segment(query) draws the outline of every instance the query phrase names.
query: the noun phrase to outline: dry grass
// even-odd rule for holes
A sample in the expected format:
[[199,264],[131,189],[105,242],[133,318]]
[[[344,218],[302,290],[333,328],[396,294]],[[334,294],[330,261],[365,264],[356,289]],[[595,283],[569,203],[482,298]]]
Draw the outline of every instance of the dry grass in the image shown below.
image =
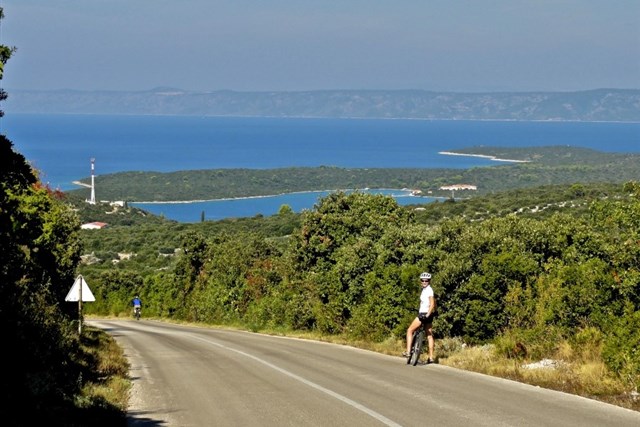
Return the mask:
[[121,347],[116,343],[115,339],[105,332],[95,328],[87,327],[84,332],[87,341],[83,347],[93,364],[92,369],[93,375],[85,377],[81,393],[76,399],[76,406],[80,409],[91,412],[98,412],[105,411],[110,416],[118,418],[117,414],[124,415],[128,407],[129,394],[131,386],[129,375],[129,364]]
[[439,362],[444,365],[517,381],[533,385],[577,395],[602,401],[626,408],[640,411],[640,399],[619,379],[610,373],[599,357],[600,353],[592,348],[577,352],[569,343],[562,343],[558,348],[557,352],[544,361],[511,359],[499,355],[494,346],[490,345],[463,348],[445,357],[440,357]]
[[105,334],[101,335],[100,344],[101,349],[97,367],[101,380],[87,385],[86,394],[98,399],[104,399],[122,411],[126,411],[128,404],[129,393],[131,386],[131,382],[129,378],[129,364],[121,347],[117,344],[113,338]]

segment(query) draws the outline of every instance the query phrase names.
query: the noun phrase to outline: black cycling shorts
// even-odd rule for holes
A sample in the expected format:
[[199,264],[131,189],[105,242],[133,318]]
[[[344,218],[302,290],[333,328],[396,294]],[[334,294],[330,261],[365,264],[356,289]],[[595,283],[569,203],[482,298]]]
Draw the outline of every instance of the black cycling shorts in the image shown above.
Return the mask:
[[428,324],[432,324],[435,313],[431,313],[428,317],[426,314],[428,313],[418,313],[418,317],[419,319],[423,325]]

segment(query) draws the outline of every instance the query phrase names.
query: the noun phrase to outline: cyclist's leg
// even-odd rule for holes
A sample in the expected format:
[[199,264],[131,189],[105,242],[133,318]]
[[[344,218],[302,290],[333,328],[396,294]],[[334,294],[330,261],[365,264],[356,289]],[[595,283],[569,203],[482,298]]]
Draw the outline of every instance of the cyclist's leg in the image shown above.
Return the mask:
[[406,337],[406,352],[408,355],[411,351],[412,341],[413,334],[415,330],[419,328],[422,324],[418,317],[416,317],[412,322],[408,328],[407,330]]
[[428,343],[428,357],[430,361],[434,361],[434,340],[432,327],[432,323],[426,323],[424,326],[425,331]]

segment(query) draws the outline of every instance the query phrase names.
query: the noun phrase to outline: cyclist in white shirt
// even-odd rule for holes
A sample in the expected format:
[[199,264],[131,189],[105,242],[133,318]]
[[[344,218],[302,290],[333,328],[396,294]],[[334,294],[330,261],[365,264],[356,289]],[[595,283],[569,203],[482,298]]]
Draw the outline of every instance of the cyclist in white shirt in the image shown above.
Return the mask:
[[411,323],[407,330],[406,337],[406,352],[402,352],[404,357],[408,357],[410,352],[412,337],[415,330],[424,325],[428,343],[428,363],[434,363],[434,340],[432,328],[432,324],[436,306],[434,293],[432,287],[430,286],[431,274],[426,272],[420,273],[420,280],[422,288],[420,296],[420,305],[417,317]]

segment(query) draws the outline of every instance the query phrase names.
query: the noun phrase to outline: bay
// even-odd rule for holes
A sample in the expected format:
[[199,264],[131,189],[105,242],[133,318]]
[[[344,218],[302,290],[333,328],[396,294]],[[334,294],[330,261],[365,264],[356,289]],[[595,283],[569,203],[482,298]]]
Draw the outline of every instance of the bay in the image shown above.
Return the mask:
[[[584,122],[450,121],[388,119],[341,119],[169,116],[69,115],[14,114],[9,113],[0,120],[0,131],[12,141],[16,150],[23,154],[40,173],[41,180],[52,187],[65,191],[77,188],[72,181],[91,176],[90,161],[94,157],[96,175],[128,171],[147,171],[168,172],[182,170],[233,168],[266,169],[297,166],[302,167],[333,166],[349,168],[464,168],[492,166],[498,163],[484,158],[443,155],[439,153],[474,146],[523,147],[562,145],[588,148],[608,152],[640,152],[640,123]],[[146,208],[155,213],[159,209],[169,218],[199,218],[204,209],[207,219],[275,213],[285,203],[296,211],[313,206],[319,194],[298,193],[294,195],[278,195],[271,198],[216,201],[211,207],[190,202],[192,212],[185,214],[172,213],[188,207],[161,205]],[[408,197],[393,196],[403,204]],[[248,211],[239,206],[250,205]],[[95,188],[99,200],[99,186]]]
[[[295,212],[312,209],[315,204],[335,190],[293,193],[270,196],[251,197],[205,201],[173,203],[130,203],[130,205],[143,209],[154,214],[181,222],[200,222],[204,213],[205,220],[218,220],[227,218],[252,217],[258,215],[268,216],[276,214],[283,205],[287,205]],[[410,190],[399,189],[357,189],[358,192],[391,196],[401,205],[418,204],[433,202],[436,198],[412,195]],[[349,193],[356,190],[350,189],[340,190]]]

